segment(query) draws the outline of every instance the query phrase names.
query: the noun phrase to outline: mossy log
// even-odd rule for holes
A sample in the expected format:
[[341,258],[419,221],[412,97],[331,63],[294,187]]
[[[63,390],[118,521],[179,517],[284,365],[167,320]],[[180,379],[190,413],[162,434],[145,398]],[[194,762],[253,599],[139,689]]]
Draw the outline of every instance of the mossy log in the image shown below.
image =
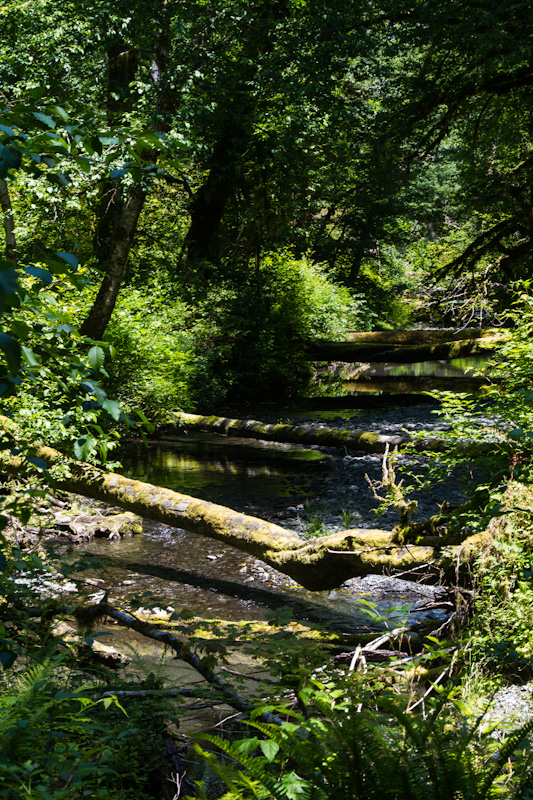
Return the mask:
[[269,424],[256,420],[245,420],[214,416],[205,416],[180,412],[170,412],[167,416],[167,420],[186,430],[197,430],[231,436],[282,443],[290,443],[331,447],[345,447],[371,453],[383,453],[388,445],[392,447],[403,444],[409,440],[408,435],[384,435],[369,431],[359,430],[343,430],[302,425],[294,425],[282,423]]
[[359,343],[351,341],[328,341],[324,340],[308,343],[306,354],[309,359],[315,361],[369,362],[392,363],[410,363],[461,358],[487,353],[502,341],[500,337],[485,338],[460,341],[443,342],[436,344],[402,345],[392,343],[387,345],[371,343]]
[[[447,439],[434,436],[426,437],[412,441],[409,434],[395,435],[385,435],[369,431],[320,428],[305,425],[269,424],[256,420],[243,420],[224,417],[195,415],[182,412],[170,412],[166,418],[184,430],[198,430],[204,432],[268,441],[332,447],[344,447],[349,449],[378,454],[395,447],[409,443],[419,452],[443,452],[450,446]],[[485,442],[463,443],[454,442],[455,447],[470,447],[478,454],[494,451],[494,444]]]
[[[141,516],[217,540],[254,556],[289,576],[307,589],[316,590],[336,588],[349,578],[374,573],[401,571],[405,572],[432,563],[454,563],[456,546],[446,553],[441,544],[431,537],[428,545],[421,536],[416,544],[398,544],[392,531],[361,529],[352,529],[304,542],[295,534],[276,525],[222,506],[102,470],[94,466],[69,459],[50,447],[37,447],[32,454],[51,467],[59,465],[64,476],[54,480],[58,488],[116,505]],[[3,469],[18,476],[34,473],[40,469],[25,457],[11,455],[5,450],[0,452],[0,464]],[[7,418],[0,417],[3,427],[12,434],[17,430]]]
[[483,329],[475,328],[458,330],[451,328],[445,329],[434,329],[396,330],[367,332],[355,331],[348,333],[346,338],[352,342],[360,344],[389,345],[434,345],[453,342],[465,342],[473,340],[494,340],[505,341],[509,336],[509,331],[501,328],[487,328]]
[[428,375],[413,376],[405,375],[388,376],[368,375],[362,374],[359,378],[342,382],[342,388],[348,395],[352,393],[376,393],[380,392],[400,394],[442,391],[450,391],[456,393],[462,393],[473,394],[484,391],[486,387],[500,380],[499,378],[475,377],[470,375],[447,377],[443,377]]

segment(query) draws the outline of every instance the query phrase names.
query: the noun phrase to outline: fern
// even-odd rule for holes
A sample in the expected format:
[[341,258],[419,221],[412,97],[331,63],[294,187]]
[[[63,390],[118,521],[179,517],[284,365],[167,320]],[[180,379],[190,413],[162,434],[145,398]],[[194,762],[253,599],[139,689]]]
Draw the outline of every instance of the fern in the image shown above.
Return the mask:
[[[496,755],[492,755],[492,740],[482,729],[483,714],[469,723],[451,698],[444,695],[437,699],[425,717],[408,714],[397,700],[384,697],[375,711],[358,711],[357,697],[339,703],[322,692],[311,697],[313,713],[308,718],[296,717],[296,723],[285,723],[278,727],[256,721],[248,723],[254,731],[276,747],[262,749],[270,758],[252,754],[261,749],[261,740],[256,735],[243,742],[229,743],[208,735],[202,738],[217,746],[227,759],[225,763],[199,749],[226,783],[229,793],[223,800],[241,800],[252,797],[261,800],[418,800],[486,800],[497,797],[522,799],[533,795],[533,767],[531,758],[515,751],[533,730],[532,720],[506,739]],[[505,770],[511,757],[515,758],[512,780]]]

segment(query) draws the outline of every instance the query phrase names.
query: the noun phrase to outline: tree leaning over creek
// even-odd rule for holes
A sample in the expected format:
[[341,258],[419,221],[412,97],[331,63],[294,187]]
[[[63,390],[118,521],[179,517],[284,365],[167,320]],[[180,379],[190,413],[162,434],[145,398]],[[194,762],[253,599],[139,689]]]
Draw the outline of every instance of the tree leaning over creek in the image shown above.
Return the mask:
[[[222,542],[256,557],[289,576],[306,588],[314,591],[335,588],[349,578],[384,571],[411,572],[437,564],[444,568],[456,568],[458,560],[469,558],[473,552],[488,540],[485,534],[458,536],[439,532],[439,518],[413,525],[411,543],[409,526],[396,530],[353,529],[304,541],[294,534],[278,526],[219,505],[102,470],[92,465],[75,461],[48,447],[39,447],[33,455],[46,462],[49,468],[59,465],[70,474],[54,480],[57,488],[116,505],[150,519]],[[25,472],[35,472],[35,466],[21,457],[2,451],[0,461],[2,469],[20,476]],[[8,418],[0,417],[3,429],[12,434],[16,432]]]

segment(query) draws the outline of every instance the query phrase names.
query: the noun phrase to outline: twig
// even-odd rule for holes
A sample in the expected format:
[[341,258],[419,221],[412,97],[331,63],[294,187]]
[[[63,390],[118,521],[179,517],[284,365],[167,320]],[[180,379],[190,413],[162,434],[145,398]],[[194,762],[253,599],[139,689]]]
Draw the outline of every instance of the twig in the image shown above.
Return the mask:
[[[189,650],[184,642],[168,631],[159,629],[146,622],[141,621],[130,614],[119,610],[104,600],[95,607],[101,609],[102,616],[109,616],[123,626],[134,630],[146,637],[160,642],[168,646],[176,652],[176,658],[180,659],[187,663],[201,675],[206,681],[220,690],[226,702],[238,711],[249,715],[255,707],[240,696],[194,653]],[[278,716],[266,711],[260,718],[269,723],[280,725],[282,721]]]
[[413,711],[418,705],[422,704],[427,697],[433,690],[437,684],[438,684],[443,680],[447,673],[451,672],[456,660],[457,650],[452,657],[452,661],[448,667],[439,675],[435,681],[433,681],[422,697],[413,705],[407,708],[407,712]]

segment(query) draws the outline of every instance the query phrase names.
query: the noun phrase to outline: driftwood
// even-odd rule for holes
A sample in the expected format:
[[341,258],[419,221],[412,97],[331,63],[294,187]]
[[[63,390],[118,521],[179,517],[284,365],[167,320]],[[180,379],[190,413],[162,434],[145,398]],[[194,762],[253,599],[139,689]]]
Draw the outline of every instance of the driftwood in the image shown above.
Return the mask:
[[[349,578],[387,571],[407,572],[430,563],[443,566],[460,560],[460,552],[469,553],[481,544],[480,535],[471,537],[457,546],[455,539],[451,547],[445,536],[420,536],[415,544],[398,542],[394,532],[385,530],[355,529],[303,541],[297,535],[269,522],[237,512],[231,509],[113,473],[108,473],[94,466],[69,459],[51,448],[38,446],[33,454],[49,466],[60,465],[68,474],[55,480],[58,488],[100,500],[157,521],[223,542],[258,558],[313,591],[336,588]],[[4,470],[20,476],[37,472],[40,468],[25,457],[11,455],[5,450],[0,452],[0,464]],[[5,430],[15,433],[19,430],[6,417],[0,417]]]

